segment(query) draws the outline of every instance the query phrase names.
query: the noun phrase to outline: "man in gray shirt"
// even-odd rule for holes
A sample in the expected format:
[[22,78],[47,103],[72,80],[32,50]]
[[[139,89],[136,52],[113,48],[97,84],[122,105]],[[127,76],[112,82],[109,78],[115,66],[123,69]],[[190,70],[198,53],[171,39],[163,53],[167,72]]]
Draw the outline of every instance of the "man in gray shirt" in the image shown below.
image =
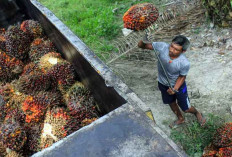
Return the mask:
[[162,68],[158,61],[158,86],[161,92],[162,98],[164,104],[169,104],[172,110],[177,116],[178,120],[174,121],[170,126],[172,128],[181,124],[185,122],[180,110],[179,107],[186,113],[191,113],[195,115],[198,121],[202,126],[205,124],[206,120],[201,113],[197,111],[197,109],[190,105],[187,91],[187,87],[185,81],[187,75],[190,68],[190,63],[184,54],[189,46],[189,40],[185,36],[179,35],[173,39],[171,44],[163,42],[144,43],[143,41],[139,41],[138,46],[143,49],[156,50],[159,52],[159,57],[166,71],[172,87],[169,87],[168,81]]

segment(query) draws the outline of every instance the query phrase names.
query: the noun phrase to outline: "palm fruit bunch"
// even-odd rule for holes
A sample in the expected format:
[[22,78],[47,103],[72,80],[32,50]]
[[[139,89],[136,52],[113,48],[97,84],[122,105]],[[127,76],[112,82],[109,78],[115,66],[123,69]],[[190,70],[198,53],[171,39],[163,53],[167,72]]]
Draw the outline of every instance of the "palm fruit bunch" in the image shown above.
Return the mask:
[[216,24],[223,27],[231,27],[232,25],[232,1],[228,0],[202,0],[202,2],[206,9],[208,15],[211,20]]
[[42,27],[38,21],[30,20],[26,20],[22,22],[20,26],[20,29],[24,32],[29,36],[30,36],[32,40],[36,38],[38,38],[42,36],[43,35],[43,31]]
[[24,145],[27,139],[27,138],[26,134],[24,130],[18,123],[11,120],[6,123],[2,124],[0,131],[0,135],[1,140],[3,143],[4,147],[8,148],[12,150],[17,151],[21,149]]
[[48,69],[47,75],[51,77],[53,81],[52,85],[52,89],[55,90],[58,88],[62,93],[65,93],[67,89],[71,87],[75,82],[75,75],[73,66],[68,62],[64,62],[54,65],[49,71]]
[[23,71],[21,75],[21,76],[28,75],[35,75],[43,73],[42,72],[42,71],[38,66],[38,65],[32,62],[30,62],[30,63],[24,66]]
[[62,58],[60,53],[52,52],[48,52],[50,53],[43,55],[45,56],[42,56],[39,62],[39,66],[43,72],[47,72],[49,70],[54,66],[57,64],[65,62],[68,62],[66,61]]
[[38,74],[36,75],[27,75],[21,76],[17,82],[17,87],[18,91],[26,94],[30,94],[36,92],[43,91],[47,91],[49,89],[51,82],[50,76],[43,74]]
[[30,49],[30,44],[31,42],[30,37],[29,37],[17,26],[11,26],[13,27],[9,27],[5,34],[6,44],[6,53],[9,55],[21,60],[25,60],[23,59],[27,58],[29,49]]
[[225,147],[232,146],[232,123],[227,123],[218,129],[217,130],[214,136],[213,140],[213,144],[218,147],[220,148],[221,147]]
[[232,147],[223,147],[225,148],[220,148],[218,154],[217,152],[217,157],[232,157]]
[[64,97],[70,116],[75,120],[71,120],[69,126],[72,130],[69,131],[68,134],[72,133],[72,132],[77,130],[83,126],[88,124],[89,123],[90,123],[98,118],[98,114],[96,108],[96,104],[93,97],[91,96],[90,91],[86,88],[85,88],[83,84],[79,82],[76,82],[68,91],[64,96]]
[[8,82],[14,79],[21,74],[24,66],[23,62],[18,59],[17,59],[14,57],[12,57],[8,55],[4,52],[0,51],[0,80],[6,82]]
[[5,44],[6,40],[4,36],[5,32],[5,29],[4,28],[0,28],[0,50],[5,51],[6,51],[6,49]]
[[38,123],[42,121],[46,112],[47,108],[50,107],[60,105],[62,104],[62,99],[59,93],[58,93],[40,92],[35,95],[37,96],[33,96],[31,95],[27,96],[22,104],[22,109],[24,113],[26,116],[26,123]]
[[149,3],[143,3],[141,4],[137,4],[133,6],[124,14],[123,19],[124,24],[124,28],[128,28],[129,29],[138,31],[139,30],[143,30],[150,26],[150,25],[156,21],[159,16],[158,10],[157,9],[153,4]]
[[39,60],[42,56],[50,52],[52,52],[56,51],[56,50],[53,44],[50,40],[46,40],[43,38],[36,38],[31,44],[29,53],[29,57],[33,62],[34,60],[34,62]]
[[227,123],[225,124],[216,130],[216,132],[214,136],[211,144],[204,149],[203,157],[231,157],[232,155],[232,123]]
[[[53,107],[53,108],[48,110],[45,117],[44,123],[44,127],[41,135],[40,144],[41,150],[50,146],[54,143],[61,139],[62,139],[67,136],[67,130],[65,129],[68,124],[68,122],[70,118],[68,114],[64,108],[60,107]],[[70,127],[69,125],[68,127]]]

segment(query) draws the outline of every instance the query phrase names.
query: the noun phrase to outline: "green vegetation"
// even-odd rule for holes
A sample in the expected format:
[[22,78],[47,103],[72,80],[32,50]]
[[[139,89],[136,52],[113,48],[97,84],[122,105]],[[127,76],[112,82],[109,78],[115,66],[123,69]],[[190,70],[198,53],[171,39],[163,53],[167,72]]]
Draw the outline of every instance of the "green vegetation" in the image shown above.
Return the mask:
[[203,151],[205,147],[209,145],[209,144],[212,140],[214,134],[218,127],[219,128],[224,122],[225,121],[221,119],[217,116],[215,116],[211,114],[209,114],[207,122],[204,127],[201,127],[197,122],[193,122],[186,125],[180,128],[179,128],[172,130],[171,134],[171,138],[176,142],[183,146],[183,148],[189,156],[202,156]]
[[129,9],[131,5],[138,3],[147,2],[152,2],[152,0],[145,0],[133,2],[132,0],[73,0],[39,0],[43,5],[47,7],[63,22],[81,39],[104,61],[105,61],[110,54],[110,52],[115,51],[111,43],[112,39],[116,37],[121,34],[121,30],[123,27],[122,15]]

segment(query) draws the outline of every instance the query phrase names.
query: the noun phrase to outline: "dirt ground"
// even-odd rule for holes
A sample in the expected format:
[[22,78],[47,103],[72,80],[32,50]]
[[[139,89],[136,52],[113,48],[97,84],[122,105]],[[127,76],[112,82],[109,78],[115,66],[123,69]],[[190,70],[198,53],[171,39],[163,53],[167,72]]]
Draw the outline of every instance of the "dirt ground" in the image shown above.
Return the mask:
[[[210,113],[212,113],[226,119],[226,121],[232,121],[232,75],[231,71],[232,67],[232,29],[218,29],[212,28],[208,25],[204,25],[194,31],[187,36],[190,40],[191,46],[185,54],[191,63],[191,67],[186,80],[191,105],[195,107],[206,116]],[[157,61],[152,52],[144,52],[137,49],[135,53],[140,53],[140,56],[147,56],[143,58],[134,58],[132,53],[130,58],[125,57],[117,60],[109,65],[112,70],[147,104],[151,109],[157,124],[161,129],[169,135],[171,130],[168,126],[171,122],[175,120],[176,118],[168,105],[163,104],[160,92],[157,85]],[[187,122],[195,120],[195,116],[188,114],[184,114]]]

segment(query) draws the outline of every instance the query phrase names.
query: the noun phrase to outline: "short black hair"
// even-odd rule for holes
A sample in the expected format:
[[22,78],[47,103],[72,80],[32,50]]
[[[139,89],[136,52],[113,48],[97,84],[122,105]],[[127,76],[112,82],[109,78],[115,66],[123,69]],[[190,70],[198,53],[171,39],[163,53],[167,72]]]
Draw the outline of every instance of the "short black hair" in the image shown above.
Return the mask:
[[186,37],[182,35],[179,35],[175,37],[172,41],[172,42],[181,46],[182,46],[182,50],[185,51],[187,50],[190,44],[190,42]]

